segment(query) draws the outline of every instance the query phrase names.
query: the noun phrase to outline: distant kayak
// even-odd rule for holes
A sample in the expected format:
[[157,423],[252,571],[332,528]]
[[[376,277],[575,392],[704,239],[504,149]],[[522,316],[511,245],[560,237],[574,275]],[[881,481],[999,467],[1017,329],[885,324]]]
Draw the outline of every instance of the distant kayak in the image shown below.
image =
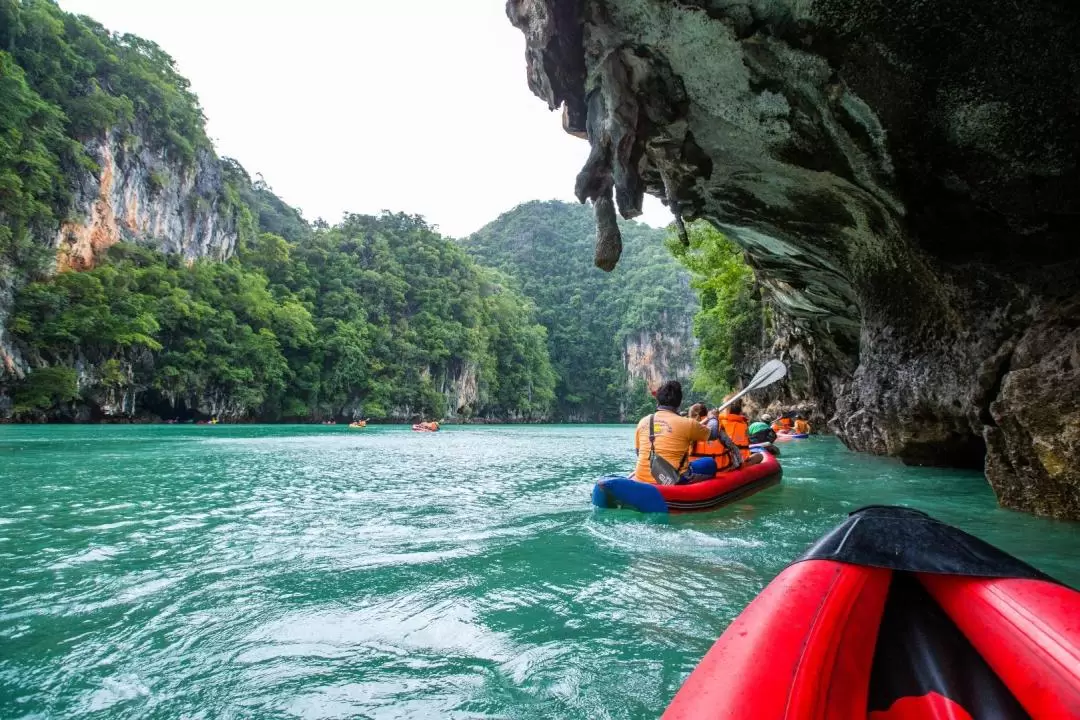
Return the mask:
[[418,432],[437,432],[440,428],[439,423],[432,422],[428,423],[425,422],[412,425],[412,430]]
[[813,718],[864,718],[868,720],[947,719],[1080,718],[1080,594],[977,538],[911,509],[877,506],[856,511],[774,579],[731,624],[682,686],[664,715],[664,719],[751,718],[758,720],[809,720]]
[[782,477],[782,469],[776,457],[765,453],[762,463],[737,470],[721,472],[712,479],[685,485],[664,486],[641,482],[620,476],[604,477],[595,484],[592,495],[592,504],[602,508],[628,508],[643,512],[672,513],[707,511],[717,509],[779,483]]
[[367,427],[367,421],[358,421],[349,424],[348,427],[351,429],[362,429]]
[[797,439],[805,439],[809,437],[809,434],[803,433],[779,433],[777,436],[777,441],[781,441]]

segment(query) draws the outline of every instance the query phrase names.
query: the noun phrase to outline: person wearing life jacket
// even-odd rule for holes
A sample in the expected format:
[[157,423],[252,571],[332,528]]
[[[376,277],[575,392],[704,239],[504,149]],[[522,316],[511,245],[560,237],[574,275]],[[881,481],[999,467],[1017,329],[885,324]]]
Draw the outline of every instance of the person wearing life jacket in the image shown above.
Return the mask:
[[793,422],[790,416],[785,415],[781,415],[772,426],[773,430],[779,434],[784,434],[793,432]]
[[[710,439],[710,430],[699,422],[679,414],[679,408],[682,403],[682,387],[678,381],[667,381],[656,391],[657,411],[639,420],[635,433],[635,448],[638,458],[632,478],[641,482],[658,484],[651,471],[651,453],[654,448],[656,456],[667,462],[684,480],[691,477],[690,456],[693,443]],[[702,461],[693,471],[694,475],[715,474],[715,470],[710,474],[705,466],[710,463]]]
[[796,419],[793,428],[795,433],[800,434],[811,434],[811,427],[810,425],[803,415],[799,414]]
[[691,407],[689,417],[705,425],[710,430],[710,439],[694,443],[690,457],[692,468],[700,467],[699,461],[711,459],[715,464],[714,474],[730,469],[736,469],[742,465],[742,457],[739,449],[720,425],[715,413],[709,413],[704,403],[699,403]]
[[749,424],[747,419],[742,414],[742,400],[737,400],[729,406],[726,411],[718,414],[719,425],[738,448],[743,460],[743,465],[751,465],[759,463],[764,459],[761,454],[753,453],[750,449]]

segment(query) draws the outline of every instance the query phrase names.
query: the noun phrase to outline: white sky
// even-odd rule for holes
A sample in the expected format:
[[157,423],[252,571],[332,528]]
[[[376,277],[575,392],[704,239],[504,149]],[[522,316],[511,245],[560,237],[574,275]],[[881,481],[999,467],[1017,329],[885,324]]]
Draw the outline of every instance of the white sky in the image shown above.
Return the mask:
[[[588,152],[588,143],[562,133],[560,117],[527,89],[523,37],[504,16],[504,0],[302,0],[60,0],[63,9],[93,17],[112,30],[135,33],[156,42],[173,57],[199,97],[219,154],[237,158],[253,176],[260,172],[281,198],[303,210],[306,217],[336,222],[345,211],[375,213],[383,209],[422,214],[446,233],[458,237],[472,232],[515,205],[533,199],[573,199],[573,181]],[[660,227],[671,221],[667,209],[648,197],[643,220]]]

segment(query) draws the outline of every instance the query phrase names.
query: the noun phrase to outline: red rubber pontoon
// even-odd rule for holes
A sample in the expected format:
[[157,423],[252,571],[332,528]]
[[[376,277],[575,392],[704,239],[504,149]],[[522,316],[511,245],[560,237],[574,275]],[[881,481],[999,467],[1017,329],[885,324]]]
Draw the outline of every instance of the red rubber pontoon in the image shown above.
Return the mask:
[[764,460],[759,464],[720,473],[712,479],[686,485],[664,486],[641,482],[620,476],[609,476],[598,481],[594,487],[592,499],[594,505],[606,508],[630,508],[645,512],[668,512],[672,513],[714,510],[746,497],[780,482],[782,471],[779,461],[772,454],[764,453]]
[[730,626],[687,679],[664,715],[664,719],[749,718],[756,720],[1005,720],[1025,718],[1080,718],[1080,594],[980,540],[910,509],[873,507],[858,511],[774,579]]

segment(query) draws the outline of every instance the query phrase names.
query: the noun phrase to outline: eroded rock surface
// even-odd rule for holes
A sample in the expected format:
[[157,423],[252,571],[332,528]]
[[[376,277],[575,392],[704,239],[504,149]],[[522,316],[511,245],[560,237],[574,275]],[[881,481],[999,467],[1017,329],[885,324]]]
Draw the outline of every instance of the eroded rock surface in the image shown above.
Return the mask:
[[588,137],[593,150],[575,185],[580,199],[594,202],[598,224],[596,264],[610,270],[622,250],[614,213],[635,217],[645,191],[664,199],[679,217],[710,219],[741,244],[777,306],[790,318],[791,335],[777,339],[797,358],[820,405],[833,413],[831,425],[848,446],[921,464],[982,466],[1003,504],[1045,514],[1080,518],[1080,441],[1076,436],[1080,391],[1076,373],[1080,237],[1080,12],[1072,0],[960,0],[953,2],[843,0],[508,0],[508,16],[526,34],[529,86],[554,109],[562,109],[566,131]]
[[[223,163],[209,151],[201,150],[193,164],[185,165],[169,160],[162,152],[148,147],[138,136],[114,131],[83,142],[87,156],[97,167],[78,171],[72,209],[53,235],[35,240],[55,250],[55,272],[88,270],[94,267],[103,252],[118,242],[131,242],[181,256],[187,263],[203,258],[226,261],[235,251],[238,233],[234,212],[226,207]],[[0,262],[0,376],[6,372],[20,378],[25,370],[23,359],[5,333],[5,322],[15,294],[9,271]]]
[[145,146],[132,149],[115,132],[84,144],[87,152],[99,168],[96,173],[87,172],[77,187],[76,207],[70,219],[61,225],[55,241],[58,271],[91,269],[101,252],[117,242],[125,241],[148,245],[167,253],[181,255],[187,262],[202,258],[226,260],[235,250],[237,231],[231,217],[221,211],[223,180],[221,162],[208,151],[201,151],[196,162],[189,167],[173,163]]

